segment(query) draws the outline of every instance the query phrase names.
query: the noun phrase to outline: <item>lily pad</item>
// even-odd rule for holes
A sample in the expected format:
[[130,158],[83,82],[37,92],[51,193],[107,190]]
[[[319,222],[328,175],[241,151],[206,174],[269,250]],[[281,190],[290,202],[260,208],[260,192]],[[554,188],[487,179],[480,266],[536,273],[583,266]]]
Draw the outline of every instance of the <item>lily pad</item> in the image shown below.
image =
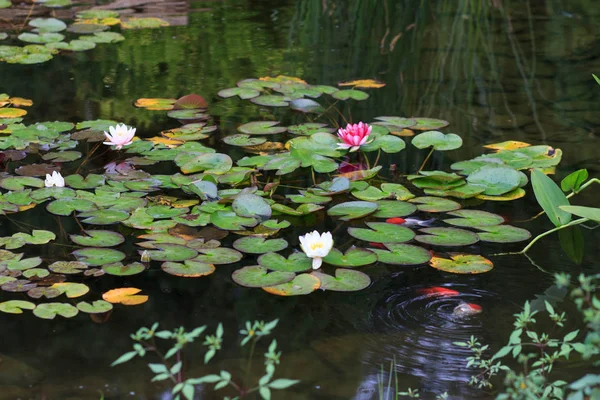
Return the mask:
[[351,99],[361,101],[361,100],[365,100],[369,98],[369,94],[365,92],[351,89],[352,90],[340,90],[335,92],[331,94],[332,97],[339,100],[346,100]]
[[512,168],[504,166],[489,165],[485,165],[472,172],[467,178],[467,182],[472,184],[484,186],[485,190],[482,194],[493,196],[502,195],[511,191],[519,186],[521,181],[519,172]]
[[269,239],[265,240],[264,238],[249,236],[251,237],[246,237],[240,238],[233,242],[233,247],[237,250],[245,253],[254,254],[262,254],[270,252],[277,252],[282,250],[288,247],[288,242],[283,239]]
[[417,235],[415,238],[418,242],[432,245],[445,246],[465,246],[473,244],[479,241],[479,237],[475,233],[465,230],[457,228],[443,228],[438,227],[434,228],[425,228],[419,230],[426,235]]
[[33,310],[33,314],[39,318],[46,319],[54,319],[58,315],[59,315],[65,318],[72,318],[78,314],[78,309],[70,304],[66,303],[43,303],[38,305]]
[[346,221],[350,220],[364,217],[375,212],[378,207],[377,203],[364,201],[352,201],[338,204],[326,211],[329,216],[335,216],[340,217],[341,220]]
[[53,272],[59,274],[76,274],[84,272],[89,266],[85,263],[77,261],[56,261],[48,266],[48,269]]
[[148,295],[140,295],[141,289],[130,287],[126,287],[124,288],[112,289],[102,295],[103,300],[113,304],[133,305],[137,305],[145,303],[148,299]]
[[302,252],[296,252],[291,254],[287,259],[279,254],[273,252],[269,252],[258,257],[258,262],[261,266],[270,270],[285,272],[304,272],[310,270],[312,267],[312,259],[308,257]]
[[325,290],[346,292],[363,290],[369,286],[371,282],[369,276],[359,271],[340,268],[335,270],[335,277],[332,276],[319,271],[313,271],[312,275],[317,277],[321,282],[320,289]]
[[243,146],[241,147],[250,146],[254,146],[259,145],[264,143],[268,140],[263,137],[253,137],[247,134],[233,134],[235,135],[230,135],[223,138],[223,140],[226,144],[234,146]]
[[496,226],[475,226],[475,228],[485,232],[476,232],[481,241],[499,243],[507,243],[518,242],[530,239],[532,234],[528,230],[508,225],[498,225]]
[[113,309],[113,305],[110,303],[103,300],[97,300],[92,303],[84,302],[80,302],[76,305],[78,310],[85,313],[92,314],[99,314],[108,312]]
[[416,130],[423,130],[427,131],[435,129],[440,129],[449,125],[449,122],[443,120],[430,118],[418,117],[410,117],[417,122],[416,125],[413,125],[409,128]]
[[88,265],[93,266],[100,266],[117,262],[122,260],[127,256],[122,252],[117,250],[105,248],[85,248],[83,249],[75,250],[72,254],[80,261]]
[[108,225],[127,220],[131,215],[127,212],[118,210],[104,209],[99,210],[84,212],[77,216],[83,218],[82,222],[93,225]]
[[[463,143],[461,137],[453,133],[447,134],[436,131],[427,131],[419,134],[412,139],[412,144],[419,149],[423,149],[429,147],[433,147],[434,150],[443,151],[455,150],[461,147]],[[417,129],[418,125],[411,128],[413,129]]]
[[157,243],[153,246],[158,250],[148,250],[147,253],[149,257],[153,260],[158,261],[167,261],[176,262],[188,260],[192,259],[198,255],[197,251],[191,248],[184,246],[176,244],[168,243]]
[[108,247],[117,246],[123,243],[125,239],[122,235],[116,232],[105,230],[87,230],[82,232],[87,236],[79,235],[70,235],[70,239],[75,243],[82,246],[91,247]]
[[224,89],[218,92],[218,96],[225,98],[236,96],[240,97],[242,99],[251,99],[259,96],[261,92],[253,88],[238,87],[232,88]]
[[241,253],[233,249],[222,247],[218,247],[216,248],[201,248],[197,249],[200,254],[192,260],[196,261],[211,264],[231,264],[239,261],[244,257]]
[[63,293],[69,298],[74,298],[83,296],[89,292],[89,287],[85,284],[73,282],[65,282],[61,283],[55,283],[50,287],[59,290]]
[[323,258],[323,261],[328,264],[341,267],[351,268],[373,264],[377,261],[377,255],[369,250],[361,248],[352,247],[347,250],[345,254],[337,249],[333,248],[326,257]]
[[416,203],[418,211],[431,212],[445,212],[457,210],[461,208],[460,204],[454,201],[442,198],[436,197],[431,197],[426,196],[414,198],[409,200],[412,203]]
[[68,27],[64,22],[58,19],[54,18],[36,18],[31,20],[30,20],[28,24],[36,28],[38,32],[59,32],[64,30]]
[[42,298],[50,299],[58,297],[62,295],[64,292],[56,288],[48,287],[35,287],[27,292],[27,295],[32,298],[38,299]]
[[321,281],[316,276],[305,273],[297,276],[289,282],[277,285],[261,288],[265,291],[271,294],[282,296],[289,296],[304,295],[312,293],[320,287]]
[[373,215],[374,217],[379,218],[387,218],[402,217],[407,216],[413,214],[417,210],[417,206],[413,204],[402,201],[388,200],[381,200],[377,202],[378,207],[377,211]]
[[12,280],[14,281],[9,281],[2,284],[1,289],[5,291],[12,292],[26,292],[36,287],[36,284],[28,280]]
[[397,265],[407,265],[405,266],[423,264],[429,261],[432,257],[430,252],[421,247],[406,244],[386,243],[385,246],[390,251],[375,248],[369,249],[377,255],[378,261],[386,264]]
[[259,105],[277,107],[285,107],[289,105],[291,98],[287,96],[273,95],[260,95],[262,96],[255,97],[250,100],[251,102]]
[[215,266],[211,264],[201,262],[193,260],[186,260],[183,264],[174,262],[164,262],[161,266],[163,271],[176,276],[189,278],[191,277],[193,278],[200,277],[212,274],[215,270]]
[[366,224],[370,229],[352,227],[348,228],[348,232],[352,237],[369,242],[382,243],[401,243],[409,241],[415,237],[415,233],[410,229],[406,227],[383,222],[367,222]]
[[278,126],[274,126],[280,123],[277,121],[253,121],[240,126],[238,129],[240,132],[251,135],[262,135],[275,134],[282,133],[287,131],[287,127]]
[[0,303],[0,312],[8,313],[13,314],[22,314],[24,310],[32,310],[36,308],[35,304],[28,301],[18,300],[11,300]]
[[139,262],[135,262],[125,265],[120,262],[108,264],[102,266],[102,270],[107,274],[117,276],[126,276],[135,275],[144,272],[146,269],[145,265]]
[[242,193],[235,198],[232,204],[232,209],[238,216],[245,217],[259,218],[262,220],[268,220],[271,216],[272,212],[271,207],[262,197],[249,193]]
[[374,118],[379,121],[372,124],[379,125],[387,126],[390,130],[401,131],[402,129],[409,128],[417,124],[417,121],[414,119],[401,117],[391,116],[383,116]]
[[233,164],[231,157],[225,154],[219,153],[180,153],[175,158],[175,163],[181,168],[182,172],[186,174],[199,172],[203,172],[207,174],[223,174],[229,171]]
[[488,272],[493,268],[493,263],[483,256],[457,253],[449,253],[450,259],[437,257],[433,257],[430,262],[431,267],[447,272],[461,274],[476,274]]
[[295,272],[277,271],[270,272],[265,268],[256,264],[255,266],[247,266],[233,272],[232,277],[233,281],[242,286],[255,288],[278,285],[292,281],[296,276]]
[[503,224],[504,220],[502,216],[488,212],[479,210],[458,210],[447,213],[449,215],[458,217],[460,218],[452,218],[446,219],[443,221],[453,226],[468,227],[491,226]]
[[180,120],[188,120],[192,121],[197,120],[205,120],[209,118],[209,115],[205,113],[203,109],[180,109],[178,110],[172,110],[167,113],[169,117]]
[[321,132],[333,133],[336,130],[332,128],[327,128],[327,124],[319,123],[305,123],[303,124],[288,126],[287,130],[290,133],[297,135],[309,136],[316,133]]
[[5,265],[7,269],[11,271],[23,271],[29,269],[34,268],[38,266],[42,263],[42,259],[39,257],[30,257],[32,258],[20,259],[19,260],[15,259],[6,261],[3,261],[1,265]]
[[302,99],[295,99],[290,102],[290,109],[306,113],[321,113],[326,110],[317,102],[313,100],[301,98]]
[[453,188],[440,190],[438,189],[424,189],[425,194],[429,196],[448,197],[453,197],[461,199],[466,199],[478,196],[486,190],[486,187],[481,185],[468,184],[464,184],[461,186],[455,187]]
[[21,177],[8,177],[0,181],[0,186],[5,189],[11,191],[19,191],[24,190],[26,186],[29,187],[41,188],[44,187],[44,181],[40,179],[33,177],[28,177],[25,176]]
[[225,230],[231,230],[235,231],[239,230],[243,230],[247,227],[252,227],[257,225],[258,221],[254,218],[245,217],[241,217],[236,214],[232,211],[218,211],[210,214],[210,222],[218,228]]

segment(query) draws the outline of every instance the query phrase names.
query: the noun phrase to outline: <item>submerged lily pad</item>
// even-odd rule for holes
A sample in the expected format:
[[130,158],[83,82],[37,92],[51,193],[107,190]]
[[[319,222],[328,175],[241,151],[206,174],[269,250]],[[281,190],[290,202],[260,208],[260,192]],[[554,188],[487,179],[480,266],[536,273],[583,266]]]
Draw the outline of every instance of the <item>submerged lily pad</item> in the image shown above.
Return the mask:
[[70,235],[70,239],[75,243],[82,246],[91,247],[110,247],[119,245],[123,243],[125,239],[122,235],[116,232],[105,230],[87,230],[82,232],[88,236],[78,235]]
[[215,266],[211,264],[201,262],[193,260],[185,260],[183,264],[174,262],[164,262],[161,266],[163,271],[175,276],[184,277],[188,278],[193,277],[193,278],[200,277],[212,274],[215,270]]
[[288,242],[283,239],[266,239],[259,237],[250,237],[246,237],[240,238],[233,242],[233,247],[237,250],[245,253],[254,254],[261,254],[271,252],[277,252],[282,250],[288,247]]
[[476,232],[481,241],[499,243],[509,243],[527,240],[531,238],[531,234],[528,230],[508,225],[499,225],[495,226],[475,226],[475,228],[485,232]]
[[369,286],[371,282],[369,276],[359,271],[340,268],[335,270],[335,277],[319,271],[312,272],[312,275],[317,277],[321,282],[320,289],[325,290],[346,292],[363,290]]
[[46,319],[54,319],[58,315],[59,315],[65,318],[71,318],[77,315],[79,311],[78,309],[70,304],[66,303],[43,303],[36,306],[33,310],[33,314],[39,318]]
[[364,201],[352,201],[343,203],[334,206],[327,211],[328,216],[335,216],[340,217],[341,220],[346,221],[354,219],[361,218],[370,214],[376,211],[378,207],[377,203]]
[[282,271],[276,271],[270,272],[264,267],[257,265],[253,266],[247,266],[233,272],[232,277],[233,281],[242,286],[255,288],[268,286],[279,285],[293,280],[296,276],[294,272]]
[[460,218],[452,218],[446,219],[443,221],[453,226],[468,227],[491,226],[503,224],[504,220],[502,216],[488,212],[479,210],[458,210],[447,213],[450,215]]
[[279,254],[273,252],[269,252],[260,256],[257,261],[261,266],[273,271],[290,272],[302,272],[310,270],[312,267],[312,259],[308,257],[303,253],[299,252],[292,253],[287,259]]
[[289,282],[277,285],[261,288],[265,291],[271,294],[282,296],[289,296],[304,295],[312,293],[320,287],[321,281],[316,276],[305,273],[297,276]]
[[427,263],[431,258],[431,253],[424,248],[412,245],[392,243],[386,243],[385,246],[390,251],[374,248],[369,249],[377,255],[378,261],[386,264],[397,265],[417,265]]
[[445,212],[457,210],[461,208],[460,204],[454,201],[442,198],[436,197],[431,197],[425,196],[414,198],[409,200],[409,202],[417,204],[417,208],[419,211],[430,212]]
[[326,257],[323,258],[323,261],[328,264],[341,267],[351,268],[373,264],[377,261],[377,255],[369,250],[361,248],[352,247],[343,253],[337,249],[333,248]]
[[493,268],[493,263],[483,256],[457,253],[449,253],[450,259],[437,257],[433,257],[430,262],[431,267],[447,272],[461,274],[476,274],[488,272]]
[[438,227],[436,228],[426,228],[420,229],[420,233],[425,233],[425,235],[418,235],[414,238],[419,242],[433,245],[444,246],[465,246],[473,244],[479,241],[479,237],[475,233],[465,230],[457,228],[444,228]]
[[400,243],[410,241],[415,237],[415,233],[410,229],[406,227],[383,222],[367,222],[366,224],[370,229],[352,227],[348,228],[348,232],[352,237],[369,242],[382,243]]

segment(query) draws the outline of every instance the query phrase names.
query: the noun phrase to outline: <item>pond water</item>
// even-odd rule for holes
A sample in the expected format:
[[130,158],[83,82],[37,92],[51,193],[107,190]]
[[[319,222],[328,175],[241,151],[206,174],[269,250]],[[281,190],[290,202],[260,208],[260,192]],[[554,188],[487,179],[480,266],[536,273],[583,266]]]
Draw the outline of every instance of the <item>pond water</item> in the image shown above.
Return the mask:
[[[361,1],[300,0],[278,1],[164,1],[160,10],[142,5],[137,10],[157,14],[172,23],[166,28],[122,31],[126,40],[87,51],[57,56],[44,64],[28,65],[0,63],[0,92],[34,100],[25,122],[110,119],[136,127],[139,137],[149,137],[181,125],[162,111],[150,111],[132,106],[137,98],[176,98],[193,92],[205,97],[219,132],[207,144],[238,159],[244,154],[220,144],[218,138],[237,132],[236,127],[251,120],[283,118],[286,125],[305,119],[235,98],[221,99],[216,92],[243,79],[281,75],[300,77],[310,83],[335,86],[339,82],[373,78],[385,83],[385,87],[368,90],[368,101],[341,103],[339,112],[355,122],[383,115],[424,116],[449,120],[450,126],[443,131],[459,134],[465,144],[458,150],[434,153],[429,168],[448,171],[452,163],[481,155],[484,144],[513,140],[563,149],[563,157],[554,177],[557,181],[576,169],[587,168],[592,176],[598,176],[598,138],[600,91],[590,73],[600,73],[600,9],[590,1]],[[221,369],[235,370],[246,363],[247,349],[239,350],[237,332],[247,320],[281,320],[274,332],[284,356],[276,374],[302,382],[273,397],[293,399],[378,399],[378,375],[387,381],[389,364],[393,361],[402,388],[420,388],[424,399],[447,390],[451,398],[486,398],[486,394],[468,386],[472,371],[464,367],[469,351],[452,345],[473,335],[499,349],[512,331],[513,316],[526,301],[538,298],[561,299],[565,295],[554,286],[553,273],[563,271],[573,274],[597,272],[600,264],[594,254],[600,238],[598,231],[582,229],[586,252],[578,265],[564,253],[556,235],[546,237],[526,255],[491,256],[495,253],[520,250],[524,244],[477,243],[466,250],[492,259],[495,269],[480,275],[454,275],[425,266],[399,267],[378,263],[360,269],[373,280],[367,289],[351,293],[319,291],[307,296],[277,297],[258,289],[244,288],[231,281],[231,273],[240,266],[256,264],[251,254],[239,264],[217,266],[214,274],[198,279],[184,279],[163,273],[157,265],[143,274],[128,277],[108,276],[88,282],[94,299],[112,287],[140,287],[150,300],[135,307],[116,306],[107,322],[95,323],[83,313],[72,319],[41,320],[29,313],[18,315],[0,314],[1,337],[0,399],[93,399],[163,399],[170,399],[168,386],[149,382],[153,375],[141,360],[111,368],[110,363],[132,347],[129,333],[158,321],[165,328],[225,325],[225,346],[215,361]],[[525,198],[506,202],[471,202],[476,208],[496,213],[537,235],[553,226],[544,216],[530,223],[517,224],[540,212],[529,186]],[[294,227],[283,234],[292,247],[299,248],[297,236],[311,230],[332,231],[341,244],[354,239],[345,234],[347,223],[318,214],[292,220]],[[428,153],[408,145],[402,153],[381,156],[381,177],[406,184],[401,175],[415,173]],[[0,237],[21,231],[22,224],[58,232],[57,219],[40,206],[1,220]],[[202,366],[202,347],[194,345],[185,356],[190,377],[217,370]],[[48,259],[69,259],[70,247],[47,245],[28,250]],[[459,297],[423,297],[417,290],[440,285],[461,292]],[[452,311],[462,300],[483,306],[480,314],[458,318]],[[115,152],[101,152],[84,170],[97,173],[114,157]],[[162,163],[145,169],[156,174],[174,174],[179,169]],[[75,219],[63,216],[60,232],[77,233]],[[137,258],[132,230],[121,250]],[[294,176],[302,187],[311,184],[310,173],[304,171]],[[223,398],[222,393],[206,388],[197,398]],[[580,204],[595,204],[594,194],[581,193]],[[17,298],[11,293],[0,293],[0,300]],[[265,352],[268,341],[259,344],[258,354]],[[64,164],[63,172],[75,173],[75,168]],[[89,151],[94,145],[83,143],[81,151]],[[234,234],[222,241],[230,247]],[[255,370],[261,369],[262,359],[257,359]]]

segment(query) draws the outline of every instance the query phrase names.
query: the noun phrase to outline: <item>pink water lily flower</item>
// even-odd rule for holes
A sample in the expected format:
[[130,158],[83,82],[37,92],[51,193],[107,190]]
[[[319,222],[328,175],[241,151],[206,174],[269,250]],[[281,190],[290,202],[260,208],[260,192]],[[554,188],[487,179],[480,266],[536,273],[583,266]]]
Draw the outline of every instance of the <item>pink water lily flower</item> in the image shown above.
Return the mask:
[[343,141],[340,143],[338,143],[338,149],[350,149],[350,152],[353,152],[357,150],[363,145],[369,143],[368,139],[372,129],[372,127],[365,123],[361,122],[357,124],[348,124],[346,128],[340,128],[338,131],[338,137]]
[[105,131],[104,133],[108,141],[103,143],[110,146],[115,146],[116,149],[119,150],[124,146],[131,144],[135,135],[136,128],[128,128],[125,124],[118,125],[109,127],[110,134]]

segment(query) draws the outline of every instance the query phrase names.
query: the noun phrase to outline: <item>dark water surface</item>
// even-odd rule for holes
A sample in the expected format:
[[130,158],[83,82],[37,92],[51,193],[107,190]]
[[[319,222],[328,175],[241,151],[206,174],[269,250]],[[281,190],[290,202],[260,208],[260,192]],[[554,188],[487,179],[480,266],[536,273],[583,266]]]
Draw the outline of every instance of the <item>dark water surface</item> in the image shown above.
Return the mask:
[[[0,91],[35,101],[25,121],[114,119],[136,127],[140,135],[148,136],[180,125],[162,113],[133,108],[132,102],[141,97],[176,97],[194,92],[206,97],[221,132],[230,134],[242,122],[281,113],[238,100],[220,100],[215,93],[242,79],[281,74],[301,77],[310,83],[330,85],[356,78],[377,78],[388,85],[371,93],[371,98],[342,111],[351,113],[353,121],[370,120],[379,115],[425,116],[450,120],[449,130],[464,138],[463,148],[433,157],[434,169],[447,169],[451,163],[481,155],[483,144],[514,139],[563,149],[563,159],[556,172],[556,180],[579,168],[587,168],[592,176],[599,176],[600,92],[590,73],[600,74],[600,8],[592,1],[392,1],[191,1],[173,20],[182,25],[157,30],[125,31],[126,41],[116,45],[102,45],[89,52],[56,57],[50,62],[34,66],[0,64]],[[166,329],[225,323],[225,347],[214,364],[233,371],[245,365],[246,350],[239,352],[237,332],[246,320],[281,318],[274,335],[284,352],[277,376],[300,379],[302,384],[272,396],[276,399],[376,399],[377,373],[395,359],[401,387],[421,388],[424,399],[447,390],[453,399],[487,397],[467,385],[471,373],[463,361],[469,352],[451,344],[474,335],[498,349],[508,339],[514,315],[526,300],[562,297],[553,286],[552,272],[566,271],[572,274],[598,272],[598,231],[582,229],[586,249],[582,264],[577,265],[562,251],[557,236],[548,236],[532,249],[529,259],[522,256],[490,257],[496,266],[490,273],[473,276],[451,275],[428,267],[398,268],[379,264],[362,269],[374,280],[371,288],[355,293],[318,292],[306,297],[278,298],[257,289],[241,288],[230,280],[234,265],[219,266],[213,275],[191,281],[167,275],[157,268],[144,274],[123,278],[106,276],[89,284],[96,294],[118,286],[135,286],[151,296],[146,304],[128,308],[117,306],[106,323],[95,324],[82,314],[71,320],[42,321],[30,315],[14,316],[0,313],[0,399],[97,399],[102,391],[106,399],[169,399],[167,387],[149,383],[151,374],[141,360],[110,369],[109,364],[132,346],[129,334],[158,320]],[[482,314],[461,319],[451,315],[458,298],[423,299],[416,294],[418,288],[443,285],[462,292],[460,299],[483,305]],[[513,202],[488,202],[477,207],[501,214],[511,221],[524,220],[539,212],[529,187],[527,197]],[[415,172],[426,154],[409,145],[401,154],[383,157],[384,169],[394,163],[400,173]],[[334,231],[339,226],[321,217],[296,222],[297,230],[288,237],[291,246],[298,247],[297,236],[312,228]],[[52,230],[55,219],[36,209],[18,215],[21,221]],[[219,370],[203,368],[199,344],[187,354],[189,377]],[[485,255],[520,249],[521,244],[500,246],[482,243],[470,249]],[[522,226],[536,234],[552,227],[544,217]],[[598,205],[592,190],[579,196],[578,204]],[[15,232],[15,225],[4,219],[0,227],[1,237]],[[55,257],[66,250],[51,246],[42,248],[42,256]],[[198,399],[221,399],[224,394],[207,389]],[[66,232],[76,231],[75,221],[62,218]],[[97,159],[97,169],[110,159]],[[254,371],[262,369],[259,356]],[[137,250],[129,244],[130,255]]]

